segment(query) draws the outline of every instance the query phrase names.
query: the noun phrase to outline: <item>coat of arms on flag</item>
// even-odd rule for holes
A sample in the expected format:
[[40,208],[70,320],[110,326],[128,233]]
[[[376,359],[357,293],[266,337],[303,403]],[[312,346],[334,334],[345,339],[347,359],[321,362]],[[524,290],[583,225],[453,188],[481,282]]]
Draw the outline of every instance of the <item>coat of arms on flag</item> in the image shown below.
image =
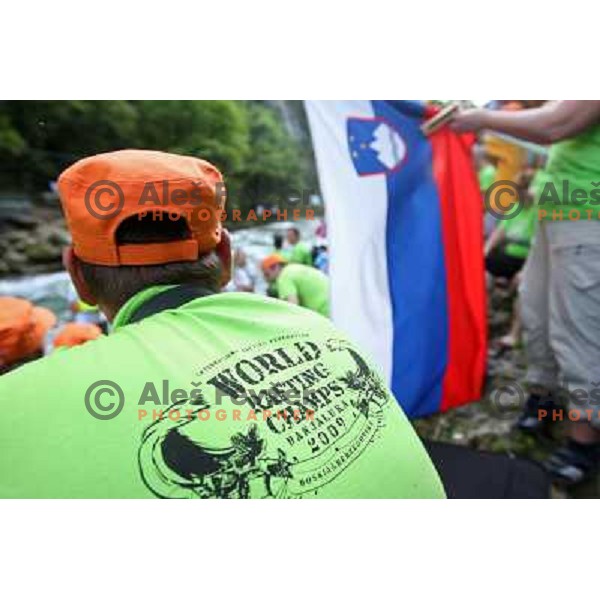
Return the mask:
[[406,146],[400,135],[391,124],[382,119],[374,118],[347,118],[347,135],[349,151],[356,171],[359,176],[382,174],[395,170],[399,168],[406,154]]

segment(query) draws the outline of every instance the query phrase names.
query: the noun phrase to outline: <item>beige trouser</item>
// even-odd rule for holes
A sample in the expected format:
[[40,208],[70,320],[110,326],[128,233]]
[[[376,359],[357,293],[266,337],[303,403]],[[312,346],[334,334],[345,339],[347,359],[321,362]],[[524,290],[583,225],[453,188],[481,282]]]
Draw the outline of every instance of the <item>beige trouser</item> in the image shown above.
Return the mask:
[[569,391],[568,409],[581,411],[581,421],[588,420],[591,413],[594,426],[600,425],[600,221],[540,222],[525,268],[520,293],[525,346],[528,362],[527,381],[554,390],[560,387]]

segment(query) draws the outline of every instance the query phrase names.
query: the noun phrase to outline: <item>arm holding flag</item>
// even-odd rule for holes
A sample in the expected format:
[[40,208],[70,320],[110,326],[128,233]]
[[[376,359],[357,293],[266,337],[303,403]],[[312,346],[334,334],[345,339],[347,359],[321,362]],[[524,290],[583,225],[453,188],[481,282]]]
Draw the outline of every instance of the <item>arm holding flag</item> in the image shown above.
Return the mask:
[[514,112],[483,109],[470,109],[460,112],[454,117],[451,127],[456,132],[478,131],[482,129],[489,129],[541,144],[551,144],[575,136],[600,119],[600,101],[570,100],[550,102],[538,108],[528,109]]

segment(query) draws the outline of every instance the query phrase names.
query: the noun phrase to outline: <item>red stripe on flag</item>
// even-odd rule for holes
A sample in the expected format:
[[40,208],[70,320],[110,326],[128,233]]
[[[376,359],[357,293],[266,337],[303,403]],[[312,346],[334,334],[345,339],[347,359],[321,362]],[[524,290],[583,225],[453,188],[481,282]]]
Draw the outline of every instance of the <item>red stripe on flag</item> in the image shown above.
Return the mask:
[[433,172],[440,198],[445,255],[448,307],[448,362],[444,379],[441,410],[455,407],[480,398],[486,369],[487,343],[486,294],[484,272],[483,241],[483,203],[471,155],[472,135],[459,136],[445,127],[430,137],[433,153]]

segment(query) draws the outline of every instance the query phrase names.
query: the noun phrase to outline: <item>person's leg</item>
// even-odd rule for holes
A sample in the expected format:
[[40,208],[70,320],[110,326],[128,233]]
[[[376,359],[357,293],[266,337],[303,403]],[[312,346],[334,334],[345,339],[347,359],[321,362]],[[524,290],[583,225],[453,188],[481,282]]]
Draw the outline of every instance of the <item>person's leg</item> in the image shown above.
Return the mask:
[[[517,423],[518,428],[527,433],[548,433],[552,411],[557,406],[552,395],[557,386],[558,376],[558,366],[550,344],[549,329],[549,293],[550,283],[549,260],[549,248],[545,223],[540,223],[531,249],[523,270],[523,278],[519,289],[520,305],[520,314],[523,333],[524,348],[528,366],[526,376],[529,393],[524,409]],[[545,411],[545,417],[540,416]]]
[[521,334],[520,304],[518,296],[516,297],[513,304],[511,323],[509,333],[501,337],[499,341],[500,346],[507,348],[513,348],[517,346],[520,340]]
[[531,389],[543,393],[552,391],[556,388],[558,379],[558,366],[550,343],[549,326],[550,279],[549,248],[546,225],[542,221],[539,226],[523,271],[523,277],[519,291],[521,315],[525,352],[528,366],[526,376],[526,380]]
[[560,367],[561,379],[568,394],[568,410],[565,415],[569,420],[567,430],[569,439],[566,447],[558,450],[547,462],[553,475],[570,483],[577,483],[595,472],[600,463],[600,407],[593,394],[600,379],[600,223],[575,223],[569,222],[556,229],[551,236],[551,265],[550,336],[551,344]]
[[521,339],[521,316],[519,292],[518,291],[522,281],[522,272],[525,259],[518,259],[518,262],[516,262],[514,272],[509,284],[509,290],[514,296],[512,308],[511,321],[509,332],[498,340],[498,344],[502,348],[512,349],[518,345]]

